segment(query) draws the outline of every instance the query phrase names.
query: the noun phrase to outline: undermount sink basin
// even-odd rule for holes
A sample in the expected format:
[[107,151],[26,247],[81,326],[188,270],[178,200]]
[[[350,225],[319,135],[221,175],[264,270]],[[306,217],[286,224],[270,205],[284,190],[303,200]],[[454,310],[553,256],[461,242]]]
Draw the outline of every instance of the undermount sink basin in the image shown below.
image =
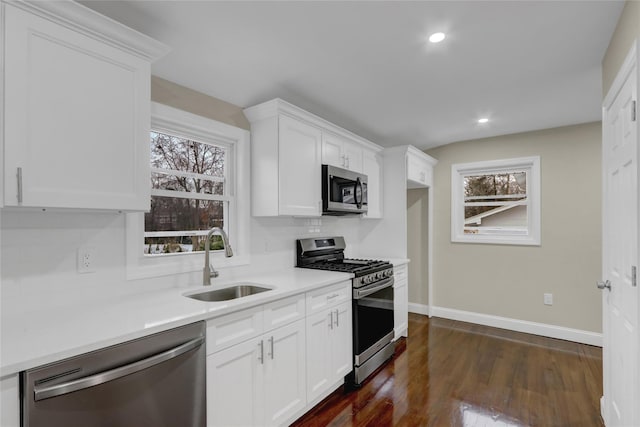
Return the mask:
[[216,289],[208,291],[185,295],[190,298],[202,301],[210,302],[231,300],[271,290],[271,288],[268,288],[254,284],[246,283],[241,284],[235,284],[235,285],[220,289]]

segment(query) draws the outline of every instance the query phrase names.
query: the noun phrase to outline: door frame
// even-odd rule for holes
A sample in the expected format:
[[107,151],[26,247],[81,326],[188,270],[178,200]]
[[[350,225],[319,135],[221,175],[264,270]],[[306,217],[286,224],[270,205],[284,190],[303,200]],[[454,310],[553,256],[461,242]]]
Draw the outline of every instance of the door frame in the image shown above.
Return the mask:
[[[620,67],[615,78],[603,100],[602,107],[603,129],[603,145],[602,152],[605,156],[605,125],[604,120],[607,109],[611,107],[617,96],[632,72],[635,72],[636,86],[636,92],[635,96],[636,104],[636,113],[635,126],[639,128],[640,120],[638,116],[638,93],[640,86],[640,59],[638,53],[638,47],[640,44],[640,37],[634,40],[624,61]],[[610,334],[607,334],[608,320],[608,313],[606,309],[604,295],[603,297],[602,323],[603,327],[603,395],[600,400],[600,408],[602,417],[605,425],[609,425],[609,415],[606,403],[606,396],[610,395],[608,388],[609,382],[604,379],[609,372],[608,363],[610,363],[609,346]],[[640,396],[640,366],[639,371],[633,381],[632,385],[635,389],[636,396]],[[602,226],[602,232],[605,233],[605,225],[606,219],[604,207],[605,200],[604,193],[606,189],[603,184]],[[638,144],[637,154],[640,158],[640,128],[637,132]],[[602,182],[605,183],[606,176],[607,172],[605,167],[602,167]],[[604,238],[603,240],[602,266],[605,267]],[[640,225],[635,240],[640,243]],[[636,265],[640,265],[640,255],[638,255],[636,261]],[[638,197],[638,211],[640,214],[640,197]],[[638,307],[640,307],[640,292],[638,292]],[[640,344],[640,331],[637,334],[637,340]],[[640,356],[640,350],[637,350],[636,357]],[[640,170],[638,170],[638,179],[640,182]],[[636,323],[640,327],[640,321]],[[604,166],[604,157],[602,160]],[[605,274],[604,268],[602,274]],[[638,320],[640,319],[637,312]]]

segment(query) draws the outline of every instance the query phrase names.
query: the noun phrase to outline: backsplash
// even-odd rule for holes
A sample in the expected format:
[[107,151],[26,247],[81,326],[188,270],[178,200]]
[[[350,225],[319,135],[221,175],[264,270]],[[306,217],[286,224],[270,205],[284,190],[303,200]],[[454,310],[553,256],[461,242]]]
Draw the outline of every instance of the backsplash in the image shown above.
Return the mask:
[[[154,289],[195,285],[201,280],[201,272],[126,281],[125,247],[125,215],[116,213],[74,212],[9,211],[5,209],[0,216],[1,234],[0,240],[2,309],[7,315],[14,309],[24,313],[29,310],[39,310],[44,303],[50,308],[66,306],[70,293],[79,298],[115,298],[124,294],[144,292]],[[347,255],[354,256],[358,253],[359,230],[362,220],[357,217],[290,218],[278,217],[274,218],[251,218],[250,265],[220,269],[220,280],[230,279],[244,274],[288,268],[295,265],[295,238],[334,235],[344,235],[348,246]],[[77,273],[77,249],[83,245],[95,248],[95,273]],[[30,301],[30,306],[12,304],[11,301]]]

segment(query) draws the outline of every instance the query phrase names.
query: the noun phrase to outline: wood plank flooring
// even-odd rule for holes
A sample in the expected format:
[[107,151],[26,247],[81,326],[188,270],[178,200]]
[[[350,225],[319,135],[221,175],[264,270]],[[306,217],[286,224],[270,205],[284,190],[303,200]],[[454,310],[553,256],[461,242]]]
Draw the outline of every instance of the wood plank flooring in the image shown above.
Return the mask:
[[599,400],[602,393],[602,353],[600,348],[586,345],[443,319],[410,314],[408,339],[398,344],[394,358],[373,376],[359,389],[351,391],[338,390],[293,424],[299,426],[440,426],[480,427],[507,426],[581,427],[603,426],[599,409]]

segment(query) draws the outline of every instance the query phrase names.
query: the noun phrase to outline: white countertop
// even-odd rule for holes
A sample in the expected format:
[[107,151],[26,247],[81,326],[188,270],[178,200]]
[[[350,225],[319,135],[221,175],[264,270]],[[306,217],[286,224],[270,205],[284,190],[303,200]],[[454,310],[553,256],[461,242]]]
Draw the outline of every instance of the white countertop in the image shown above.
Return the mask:
[[39,310],[23,316],[17,315],[2,318],[2,346],[0,355],[0,377],[91,351],[190,323],[220,316],[235,311],[308,291],[352,278],[353,274],[296,268],[292,267],[275,273],[249,275],[233,282],[249,282],[273,287],[273,290],[229,301],[219,302],[204,302],[186,297],[182,294],[225,287],[232,283],[214,280],[211,287],[174,288],[116,297],[110,300],[103,298],[90,301],[74,301],[67,309]]

